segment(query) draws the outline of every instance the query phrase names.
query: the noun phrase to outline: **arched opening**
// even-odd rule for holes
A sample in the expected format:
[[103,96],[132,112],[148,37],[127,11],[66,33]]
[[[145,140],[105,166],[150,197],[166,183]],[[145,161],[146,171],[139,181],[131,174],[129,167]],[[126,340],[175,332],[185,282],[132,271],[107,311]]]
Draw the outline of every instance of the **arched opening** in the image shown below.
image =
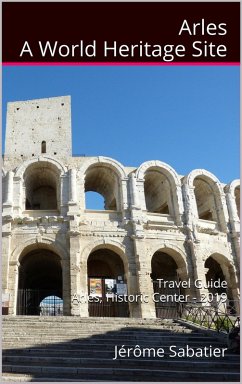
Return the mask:
[[[43,248],[38,248],[30,251],[20,258],[19,273],[18,291],[17,314],[20,315],[41,315],[41,307],[40,305],[43,300],[50,296],[55,296],[61,299],[63,298],[62,293],[62,273],[61,260],[59,256],[51,250]],[[49,303],[49,313],[52,313],[51,307],[53,306],[53,303]],[[46,305],[47,307],[47,300]]]
[[24,174],[25,192],[26,192],[25,209],[28,210],[55,210],[59,209],[59,173],[55,166],[50,163],[44,162],[36,162],[27,168]]
[[237,209],[237,214],[240,220],[240,186],[237,186],[234,191],[235,196],[235,200]]
[[46,141],[42,141],[41,146],[41,153],[44,154],[46,153]]
[[144,179],[144,191],[147,211],[157,213],[169,215],[173,215],[172,203],[170,185],[169,181],[166,175],[162,173],[158,170],[150,168],[145,174]]
[[[216,259],[216,256],[211,256],[205,261],[205,266],[208,270],[206,275],[206,279],[208,286],[208,291],[211,295],[210,296],[210,301],[212,305],[219,305],[220,309],[225,310],[229,309],[229,312],[233,314],[236,312],[235,305],[233,298],[231,286],[231,281],[227,281],[223,271],[223,267],[224,268],[228,269],[228,264],[226,265],[223,259],[217,260]],[[227,300],[224,301],[224,298],[222,294],[227,294]],[[226,282],[226,286],[223,286],[222,282]],[[219,259],[219,256],[217,256],[217,259]]]
[[87,265],[88,271],[88,292],[91,299],[89,302],[89,316],[100,317],[128,317],[129,315],[128,302],[117,302],[117,296],[124,297],[127,293],[127,282],[123,262],[120,256],[116,252],[105,248],[96,250],[90,254]]
[[216,208],[216,202],[213,189],[212,189],[211,185],[207,181],[202,178],[198,177],[197,176],[194,180],[194,191],[197,207],[198,215],[199,219],[211,221],[218,221],[217,213]]
[[151,278],[153,282],[154,296],[155,305],[157,318],[177,318],[180,313],[179,300],[175,300],[180,294],[184,294],[183,290],[179,286],[179,277],[177,273],[178,265],[174,258],[167,253],[163,251],[156,251],[152,258],[151,265],[152,274],[151,272]]
[[[89,167],[86,173],[85,180],[85,193],[90,192],[90,191],[95,192],[99,194],[103,197],[104,201],[104,207],[101,209],[108,210],[116,210],[120,209],[119,188],[119,178],[115,171],[107,166],[102,165],[98,165],[94,165]],[[91,205],[91,207],[87,208],[87,203],[86,205],[87,209],[95,209],[95,205]]]

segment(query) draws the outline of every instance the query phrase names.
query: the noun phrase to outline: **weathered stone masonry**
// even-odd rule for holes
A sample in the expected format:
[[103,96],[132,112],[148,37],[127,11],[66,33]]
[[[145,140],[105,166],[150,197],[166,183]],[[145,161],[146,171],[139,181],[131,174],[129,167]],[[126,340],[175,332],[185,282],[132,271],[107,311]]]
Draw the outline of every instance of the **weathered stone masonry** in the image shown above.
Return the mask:
[[[44,265],[45,280],[49,276],[56,284],[61,279],[65,315],[89,316],[88,304],[74,305],[71,300],[74,294],[88,294],[88,268],[102,267],[102,256],[109,268],[123,271],[123,278],[127,285],[129,294],[153,294],[152,274],[159,278],[159,268],[164,269],[173,263],[180,279],[199,279],[205,283],[207,274],[214,268],[221,271],[228,284],[227,295],[234,300],[239,300],[239,199],[240,183],[237,179],[225,186],[211,172],[201,169],[196,169],[186,176],[180,176],[169,164],[156,160],[148,161],[137,167],[125,167],[116,160],[105,157],[73,157],[71,146],[71,123],[70,96],[9,103],[7,114],[6,143],[3,164],[3,243],[2,247],[3,281],[3,292],[9,295],[9,314],[16,314],[18,288],[27,284],[34,286],[38,268]],[[144,303],[129,303],[130,317],[156,317],[155,302]],[[105,198],[105,209],[101,211],[87,210],[85,206],[85,195],[86,191],[96,191]],[[207,289],[196,289],[193,283],[188,293],[199,299],[201,293],[207,293]]]

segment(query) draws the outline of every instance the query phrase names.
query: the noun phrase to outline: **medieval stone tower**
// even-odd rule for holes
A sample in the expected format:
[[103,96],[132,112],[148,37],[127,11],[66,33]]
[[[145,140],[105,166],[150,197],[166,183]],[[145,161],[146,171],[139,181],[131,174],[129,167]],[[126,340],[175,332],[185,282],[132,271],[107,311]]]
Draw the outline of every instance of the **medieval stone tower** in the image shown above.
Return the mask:
[[[71,102],[69,96],[8,103],[5,152],[3,163],[3,244],[2,248],[4,309],[7,314],[32,315],[42,315],[46,297],[54,296],[63,302],[63,315],[92,316],[124,316],[148,318],[174,316],[177,310],[177,302],[160,300],[161,295],[165,296],[172,291],[159,283],[157,279],[170,282],[188,282],[178,293],[188,301],[207,302],[208,298],[212,304],[220,299],[222,292],[227,294],[226,305],[238,307],[239,291],[239,233],[240,219],[239,180],[235,180],[226,186],[207,170],[197,169],[185,176],[178,175],[172,167],[159,160],[146,161],[137,168],[124,166],[114,159],[103,157],[72,157],[71,140]],[[105,202],[104,210],[91,210],[86,208],[85,193],[91,190],[102,195]],[[207,281],[226,281],[226,287],[207,288]]]

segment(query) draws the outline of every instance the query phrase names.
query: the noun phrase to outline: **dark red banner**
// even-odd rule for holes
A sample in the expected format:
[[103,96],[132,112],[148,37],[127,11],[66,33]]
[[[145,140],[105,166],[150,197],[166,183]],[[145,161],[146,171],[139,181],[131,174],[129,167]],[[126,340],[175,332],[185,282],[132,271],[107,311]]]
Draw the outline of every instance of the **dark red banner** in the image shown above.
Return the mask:
[[137,3],[72,3],[68,2],[36,3],[8,3],[2,3],[3,11],[3,63],[40,63],[49,62],[104,63],[108,62],[135,63],[139,62],[156,63],[183,63],[188,62],[235,63],[240,61],[240,2],[207,2]]

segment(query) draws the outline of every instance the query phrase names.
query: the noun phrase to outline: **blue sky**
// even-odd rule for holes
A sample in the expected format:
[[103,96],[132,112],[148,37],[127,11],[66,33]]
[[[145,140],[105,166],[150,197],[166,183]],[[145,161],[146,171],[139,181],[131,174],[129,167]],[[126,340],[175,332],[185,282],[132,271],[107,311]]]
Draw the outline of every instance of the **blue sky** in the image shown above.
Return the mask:
[[126,166],[138,166],[146,160],[158,160],[168,163],[182,176],[197,168],[204,168],[215,174],[222,182],[227,183],[239,176],[239,67],[209,66],[189,66],[131,67],[125,66],[109,67],[72,67],[3,67],[3,135],[5,130],[6,102],[67,95],[72,95],[73,154],[85,154],[89,156],[102,155],[112,157]]

